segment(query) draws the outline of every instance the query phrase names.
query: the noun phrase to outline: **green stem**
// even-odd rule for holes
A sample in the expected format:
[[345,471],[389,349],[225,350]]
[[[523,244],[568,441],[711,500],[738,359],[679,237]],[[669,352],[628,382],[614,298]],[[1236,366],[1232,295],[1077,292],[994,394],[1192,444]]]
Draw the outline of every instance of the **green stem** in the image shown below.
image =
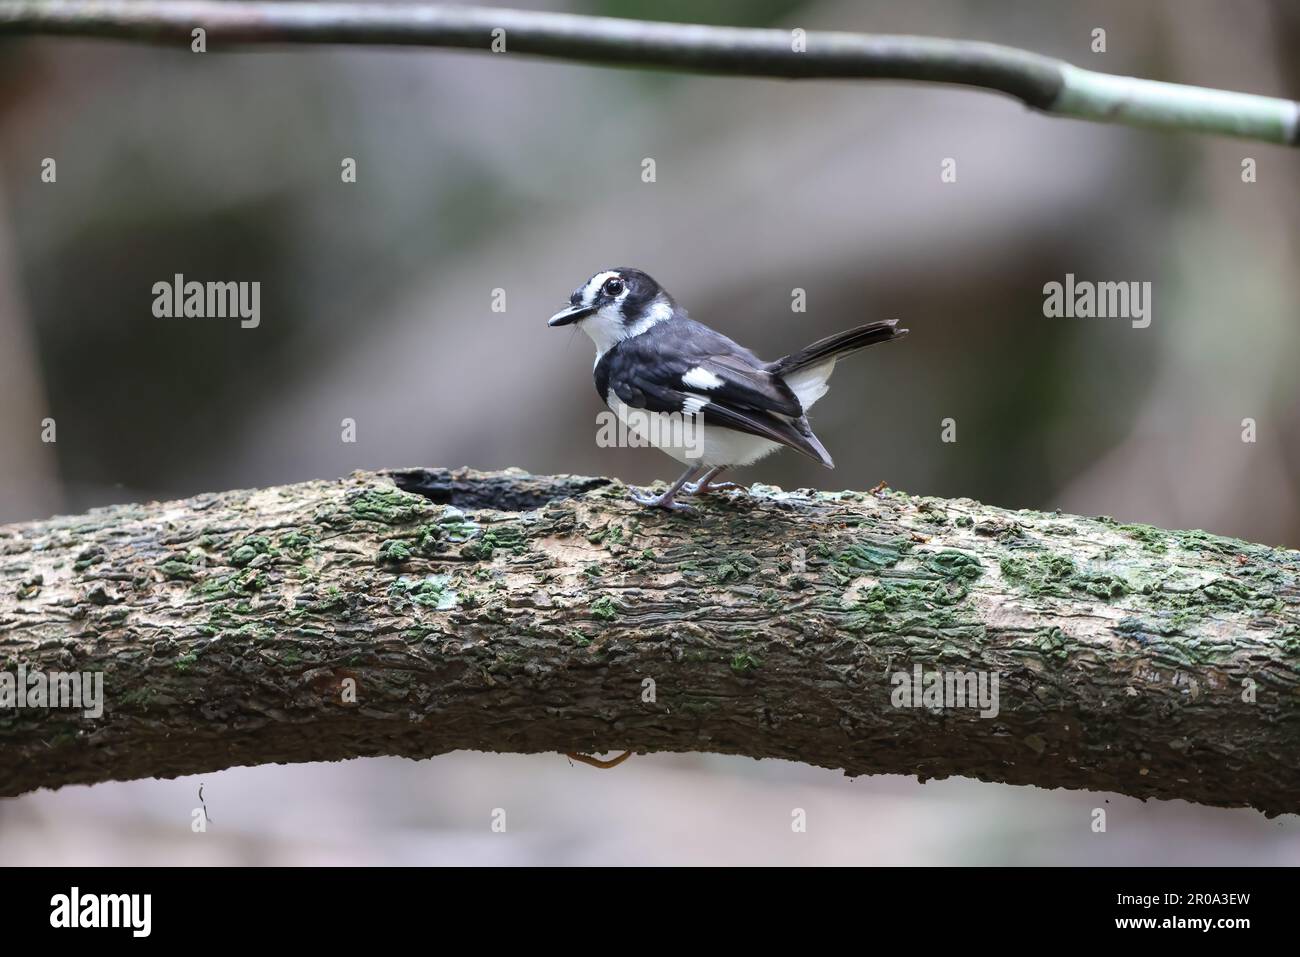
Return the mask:
[[1064,85],[1058,98],[1047,112],[1102,122],[1116,122],[1173,131],[1193,131],[1226,135],[1296,146],[1300,115],[1300,104],[1289,100],[1099,73],[1063,64]]

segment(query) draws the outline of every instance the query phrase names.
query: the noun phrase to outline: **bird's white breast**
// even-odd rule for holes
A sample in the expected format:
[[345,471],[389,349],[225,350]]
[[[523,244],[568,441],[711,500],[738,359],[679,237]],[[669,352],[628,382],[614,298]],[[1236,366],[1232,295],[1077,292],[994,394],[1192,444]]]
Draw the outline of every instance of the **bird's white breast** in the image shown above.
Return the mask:
[[[688,433],[683,431],[683,416],[631,408],[611,388],[606,395],[606,403],[628,430],[638,435],[645,444],[652,445],[685,465],[702,465],[708,467],[749,465],[782,447],[776,442],[716,425],[704,423],[703,418],[691,417],[691,427],[699,431]],[[707,399],[699,407],[707,404]]]

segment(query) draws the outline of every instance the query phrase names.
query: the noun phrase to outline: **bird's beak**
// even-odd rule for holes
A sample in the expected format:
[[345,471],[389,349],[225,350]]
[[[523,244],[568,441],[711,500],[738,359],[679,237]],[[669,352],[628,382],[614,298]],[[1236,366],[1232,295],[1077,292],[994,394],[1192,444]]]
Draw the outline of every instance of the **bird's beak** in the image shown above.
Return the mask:
[[571,305],[559,311],[548,320],[548,327],[557,327],[580,321],[594,312],[594,307],[579,305]]

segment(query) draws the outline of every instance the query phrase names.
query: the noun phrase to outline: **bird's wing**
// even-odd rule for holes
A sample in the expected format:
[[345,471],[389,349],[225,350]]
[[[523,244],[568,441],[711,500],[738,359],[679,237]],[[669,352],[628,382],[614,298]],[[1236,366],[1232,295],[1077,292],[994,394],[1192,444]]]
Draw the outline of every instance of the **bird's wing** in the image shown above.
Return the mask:
[[[702,414],[706,428],[711,425],[728,428],[774,441],[792,448],[828,466],[832,460],[811,431],[798,400],[783,380],[739,355],[706,355],[697,350],[660,351],[643,347],[610,359],[608,386],[626,405],[655,412]],[[621,343],[614,351],[619,353],[636,340]]]
[[[723,355],[701,358],[695,366],[683,374],[689,376],[693,370],[702,370],[722,381],[715,388],[702,390],[711,400],[739,408],[754,408],[797,418],[803,415],[803,409],[794,393],[782,378],[750,363],[742,357]],[[704,379],[704,375],[691,378]]]

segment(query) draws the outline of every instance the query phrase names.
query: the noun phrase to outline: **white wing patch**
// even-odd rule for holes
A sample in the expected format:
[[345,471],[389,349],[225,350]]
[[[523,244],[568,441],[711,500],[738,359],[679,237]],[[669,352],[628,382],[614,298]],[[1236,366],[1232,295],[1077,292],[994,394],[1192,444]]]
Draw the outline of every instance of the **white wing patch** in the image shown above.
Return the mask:
[[700,412],[703,408],[709,404],[709,399],[703,396],[689,395],[684,399],[682,412],[687,415],[694,415]]
[[682,379],[683,384],[692,389],[713,390],[723,385],[723,380],[712,372],[702,367],[695,367],[683,374]]

